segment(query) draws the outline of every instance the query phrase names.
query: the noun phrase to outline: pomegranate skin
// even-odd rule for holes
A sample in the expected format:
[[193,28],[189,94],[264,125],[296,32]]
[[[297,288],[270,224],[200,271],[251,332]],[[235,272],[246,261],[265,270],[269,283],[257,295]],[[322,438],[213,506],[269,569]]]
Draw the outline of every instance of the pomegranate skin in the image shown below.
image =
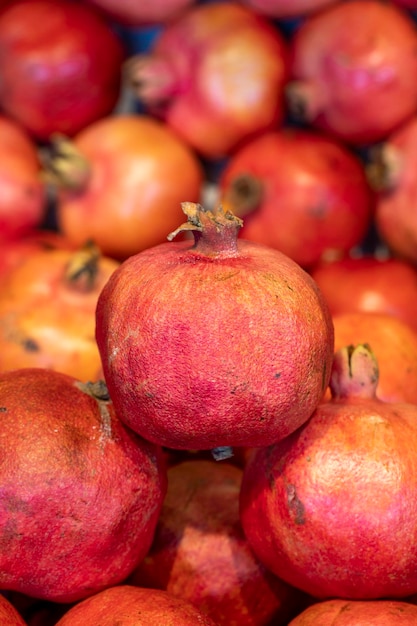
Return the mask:
[[168,469],[168,487],[152,546],[145,558],[127,581],[137,586],[163,589],[174,595],[190,602],[206,613],[220,626],[264,626],[274,619],[274,626],[283,626],[294,615],[303,599],[302,594],[269,573],[254,555],[243,533],[239,519],[239,495],[242,477],[242,470],[226,462],[217,463],[212,460],[197,459],[182,462]]
[[391,3],[374,0],[353,0],[336,4],[308,18],[297,31],[291,41],[290,79],[287,84],[288,105],[291,110],[316,127],[324,130],[351,144],[360,145],[381,141],[409,118],[417,110],[417,83],[408,79],[417,72],[417,57],[415,53],[417,42],[417,29],[412,17],[405,11]]
[[47,141],[54,132],[72,135],[95,120],[112,112],[119,98],[121,69],[125,56],[124,46],[110,26],[95,9],[82,3],[65,0],[17,0],[7,4],[0,13],[0,71],[2,78],[0,88],[0,103],[5,114],[16,120],[37,140]]
[[222,172],[220,183],[222,202],[227,202],[233,212],[245,219],[239,236],[279,249],[305,268],[309,268],[323,257],[341,255],[362,242],[369,228],[373,214],[373,195],[367,181],[363,164],[346,146],[322,133],[297,129],[286,129],[264,133],[250,142],[246,143],[232,155]]
[[56,626],[118,626],[217,626],[212,620],[192,605],[161,590],[151,589],[143,589],[125,584],[107,589],[75,605],[57,622]]
[[312,278],[290,259],[278,251],[236,238],[240,220],[219,210],[213,213],[191,203],[184,203],[189,211],[189,222],[179,228],[194,229],[195,242],[183,241],[162,244],[127,259],[112,275],[99,296],[96,312],[96,338],[102,361],[104,375],[118,416],[134,430],[149,440],[169,448],[209,449],[225,446],[256,446],[274,442],[287,435],[309,418],[320,401],[328,383],[333,353],[333,325],[327,305]]
[[[358,346],[365,356],[356,349],[350,359],[346,359],[343,372],[336,357],[351,348],[335,352],[335,363],[330,384],[334,395],[332,401],[321,404],[307,423],[283,441],[270,447],[257,450],[246,465],[242,482],[240,507],[242,525],[249,542],[262,562],[279,577],[317,598],[324,599],[333,597],[355,599],[401,598],[414,593],[417,588],[417,556],[414,548],[417,538],[417,506],[415,495],[417,484],[417,406],[412,404],[389,404],[378,400],[375,395],[378,374],[366,346]],[[359,365],[352,360],[359,355],[364,357]],[[366,361],[372,367],[362,367]]]
[[209,159],[218,159],[227,156],[242,142],[262,131],[282,124],[285,114],[284,87],[288,77],[288,47],[283,35],[268,20],[236,2],[215,1],[191,7],[177,19],[166,24],[148,52],[134,56],[127,65],[129,79],[140,102],[153,114],[161,118],[181,137],[200,154]]
[[92,393],[103,394],[103,385],[84,384],[67,375],[40,368],[16,370],[0,374],[0,401],[2,426],[1,453],[0,545],[8,547],[0,552],[0,588],[51,601],[67,603],[81,599],[123,580],[138,564],[150,547],[166,488],[166,472],[160,449],[137,437],[115,417],[113,407],[106,397],[98,400]]
[[415,174],[415,170],[417,163],[417,115],[414,116],[388,137],[379,148],[375,161],[376,167],[381,166],[381,177],[375,181],[378,191],[375,209],[375,224],[380,237],[392,253],[416,265],[417,261],[417,223],[415,207],[417,200],[417,186]]
[[348,601],[339,599],[333,599],[314,604],[306,609],[291,621],[288,626],[414,626],[417,622],[417,608],[408,602],[391,600]]

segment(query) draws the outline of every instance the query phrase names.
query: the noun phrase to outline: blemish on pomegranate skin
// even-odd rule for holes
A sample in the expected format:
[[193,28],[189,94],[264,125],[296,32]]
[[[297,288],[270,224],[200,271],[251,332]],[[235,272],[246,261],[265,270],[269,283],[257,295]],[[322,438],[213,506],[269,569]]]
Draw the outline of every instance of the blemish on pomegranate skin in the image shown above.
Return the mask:
[[22,345],[25,351],[30,352],[37,352],[41,349],[40,348],[39,344],[34,340],[30,338],[26,339],[22,342]]
[[7,407],[0,407],[0,413],[8,412],[7,411]]
[[292,484],[287,484],[286,487],[288,508],[294,520],[295,524],[299,525],[303,525],[306,521],[305,516],[305,508],[303,504],[297,495],[295,486]]

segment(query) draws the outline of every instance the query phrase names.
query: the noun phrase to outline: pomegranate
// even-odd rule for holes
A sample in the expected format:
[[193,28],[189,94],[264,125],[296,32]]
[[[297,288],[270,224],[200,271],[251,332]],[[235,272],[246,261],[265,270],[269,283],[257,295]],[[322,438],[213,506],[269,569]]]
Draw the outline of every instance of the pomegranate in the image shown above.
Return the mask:
[[186,601],[174,597],[162,590],[152,589],[143,589],[128,585],[121,585],[104,590],[74,606],[57,622],[56,626],[85,626],[89,625],[112,626],[171,626],[217,626],[212,620]]
[[417,115],[416,114],[388,137],[381,145],[375,146],[371,152],[368,167],[369,178],[377,193],[375,212],[375,225],[382,240],[395,255],[411,262],[417,265],[417,221],[415,215],[415,206],[417,199],[417,185],[415,179],[415,170],[417,159]]
[[416,404],[386,403],[377,399],[378,365],[368,345],[347,346],[335,353],[330,384],[332,400],[321,404],[307,423],[280,443],[257,450],[245,467],[241,490],[241,521],[248,541],[264,565],[282,579],[317,598],[335,598],[364,599],[404,597],[417,591],[417,555],[414,548],[417,537],[417,506],[415,495],[417,484],[417,410]]
[[341,0],[239,0],[245,5],[262,14],[278,19],[300,17],[304,17],[309,14],[313,13],[330,5],[334,4]]
[[386,256],[382,257],[367,254],[359,257],[353,256],[327,262],[323,261],[315,266],[310,272],[326,299],[332,314],[359,312],[358,311],[384,313],[394,316],[407,323],[417,332],[417,269],[410,263],[400,259]]
[[417,608],[405,601],[393,600],[379,600],[371,601],[334,599],[316,603],[306,609],[291,621],[288,626],[396,626],[414,626],[417,622]]
[[170,235],[169,240],[182,230],[193,232],[194,241],[166,242],[127,259],[112,275],[99,296],[96,314],[96,336],[106,381],[119,417],[142,436],[169,448],[210,449],[221,447],[266,445],[287,435],[308,419],[320,401],[328,383],[333,353],[333,326],[327,305],[312,278],[294,262],[278,251],[238,238],[241,220],[220,207],[212,211],[187,201],[182,207],[189,220]]
[[207,158],[216,159],[226,156],[240,143],[254,134],[281,124],[284,118],[284,88],[288,75],[288,49],[283,34],[266,19],[236,2],[216,1],[192,7],[178,18],[165,25],[147,52],[132,56],[126,66],[127,83],[131,84],[139,101],[148,111],[162,119],[189,144]]
[[245,145],[231,156],[221,174],[220,189],[222,200],[236,214],[246,219],[239,236],[279,249],[305,268],[317,263],[322,257],[340,255],[362,242],[370,226],[373,213],[373,200],[362,162],[344,145],[322,134],[307,130],[287,129],[265,133]]
[[166,489],[166,470],[159,448],[141,439],[124,426],[116,417],[105,386],[101,381],[85,384],[70,376],[42,368],[24,368],[0,374],[0,403],[2,419],[1,457],[0,544],[8,547],[0,552],[0,588],[18,591],[27,595],[57,602],[73,602],[122,581],[138,564],[150,547]]
[[85,3],[66,0],[15,0],[6,4],[0,13],[0,104],[6,115],[17,121],[38,140],[48,140],[52,133],[59,132],[72,135],[91,122],[112,112],[119,96],[121,71],[126,52],[120,39],[96,10]]
[[14,607],[7,598],[0,594],[0,621],[3,626],[26,626],[26,623]]
[[46,189],[41,177],[41,170],[36,145],[25,131],[17,123],[3,115],[0,115],[0,192],[1,196],[0,211],[0,242],[3,248],[4,243],[11,239],[21,237],[32,229],[40,226],[46,216]]
[[405,11],[391,3],[377,0],[352,0],[335,4],[306,19],[295,33],[291,41],[291,75],[287,85],[288,106],[294,117],[308,122],[317,128],[323,129],[345,141],[355,145],[362,145],[382,140],[417,111],[417,82],[410,80],[410,75],[417,73],[417,28],[411,16]]
[[273,616],[275,626],[284,625],[296,612],[300,599],[300,594],[267,571],[254,555],[245,538],[239,522],[239,495],[243,471],[226,461],[218,464],[212,460],[196,459],[182,462],[168,469],[168,487],[162,511],[160,515],[152,547],[145,558],[129,578],[129,583],[139,586],[163,589],[175,596],[190,602],[206,613],[220,626],[260,626],[269,624]]
[[335,351],[349,344],[368,343],[371,347],[377,359],[379,366],[379,380],[377,395],[380,399],[389,402],[404,402],[417,403],[417,332],[406,323],[391,315],[384,313],[358,312],[333,314],[333,319],[335,338]]
[[45,156],[45,167],[58,191],[56,213],[59,230],[73,243],[79,245],[92,238],[106,256],[122,259],[166,240],[167,233],[177,225],[182,215],[180,204],[185,197],[193,201],[199,200],[204,174],[200,161],[190,148],[165,125],[147,115],[128,114],[108,117],[89,126],[70,141],[62,137],[55,138],[51,152]]
[[98,297],[105,283],[119,265],[117,261],[103,256],[95,245],[90,243],[76,251],[61,249],[40,250],[24,257],[0,283],[0,372],[23,367],[42,367],[56,370],[83,380],[95,380],[102,376],[101,360],[95,339],[95,310]]
[[154,25],[158,27],[167,22],[180,16],[184,10],[196,4],[197,0],[154,0],[151,2],[131,2],[131,0],[84,0],[89,4],[97,7],[110,19],[127,26],[137,28]]

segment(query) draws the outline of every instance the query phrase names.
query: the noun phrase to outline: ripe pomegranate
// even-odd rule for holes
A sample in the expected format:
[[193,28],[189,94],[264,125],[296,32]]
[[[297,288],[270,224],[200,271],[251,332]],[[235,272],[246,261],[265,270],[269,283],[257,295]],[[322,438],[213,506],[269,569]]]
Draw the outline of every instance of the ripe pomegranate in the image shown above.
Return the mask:
[[414,547],[417,540],[417,504],[415,496],[417,485],[417,406],[413,404],[383,402],[375,396],[378,380],[378,365],[370,349],[365,345],[345,347],[335,353],[330,384],[332,400],[321,404],[307,423],[284,440],[272,446],[258,449],[251,457],[245,468],[241,488],[241,521],[248,541],[264,565],[282,579],[317,598],[347,598],[351,599],[402,598],[417,591],[417,555]]
[[278,251],[237,238],[242,220],[221,208],[211,211],[187,201],[182,207],[189,220],[170,235],[169,240],[182,230],[193,232],[194,241],[167,242],[129,258],[112,275],[99,296],[96,315],[96,337],[102,360],[104,374],[119,417],[142,436],[169,448],[210,449],[219,447],[265,445],[287,435],[308,419],[320,401],[328,383],[333,353],[333,327],[327,305],[311,277],[289,258]]
[[92,238],[106,256],[122,259],[166,240],[167,233],[177,225],[182,215],[180,204],[185,197],[195,202],[199,199],[204,175],[200,161],[190,148],[165,125],[147,115],[127,114],[107,117],[86,128],[69,142],[64,137],[57,137],[52,145],[52,151],[46,156],[45,167],[58,187],[56,214],[59,231],[75,244],[80,245],[87,239]]
[[147,52],[134,55],[127,64],[126,76],[141,104],[151,113],[161,118],[188,143],[205,157],[216,159],[226,156],[240,143],[254,134],[281,124],[284,118],[284,88],[288,75],[288,55],[287,44],[281,32],[266,19],[236,2],[215,1],[192,7],[178,18],[165,25]]
[[377,395],[380,399],[389,402],[404,402],[417,403],[417,332],[406,323],[391,315],[382,313],[361,312],[333,314],[333,319],[335,338],[335,351],[349,344],[368,343],[371,347],[377,359],[379,366],[379,380]]
[[21,237],[34,228],[38,228],[45,218],[46,210],[46,189],[41,177],[41,170],[36,145],[25,131],[16,123],[4,115],[0,115],[0,192],[1,196],[0,211],[0,241],[3,250],[4,243],[11,239]]
[[333,599],[316,603],[306,609],[291,621],[288,626],[396,626],[414,626],[417,622],[417,608],[405,601],[387,600],[381,600],[371,601]]
[[223,169],[220,179],[220,191],[223,203],[230,207],[235,214],[245,218],[240,236],[278,249],[306,268],[318,262],[322,257],[340,255],[362,242],[369,228],[373,214],[373,199],[362,162],[344,145],[322,134],[308,130],[286,128],[278,131],[270,131],[247,143],[231,156]]
[[417,82],[410,80],[410,75],[417,73],[417,28],[411,15],[394,4],[377,0],[352,0],[337,3],[306,19],[292,36],[290,48],[291,53],[290,78],[287,87],[288,106],[293,115],[352,144],[359,145],[380,141],[417,111]]
[[89,243],[77,251],[59,248],[40,250],[24,257],[0,282],[0,372],[23,367],[42,367],[59,371],[83,380],[95,380],[102,376],[101,360],[95,339],[95,310],[98,297],[107,280],[119,265],[117,261],[102,255],[95,245]]
[[311,269],[311,274],[326,299],[332,314],[359,312],[374,312],[392,315],[407,323],[417,332],[417,269],[410,263],[396,258],[384,256],[365,255],[357,257],[347,257],[331,261],[323,261]]
[[2,77],[0,87],[0,104],[6,115],[17,121],[38,140],[48,140],[52,133],[59,132],[72,135],[91,122],[110,113],[119,98],[121,70],[126,53],[120,39],[110,26],[94,8],[82,2],[73,2],[69,0],[14,0],[3,7],[0,13],[0,73]]
[[24,368],[0,374],[0,402],[3,434],[0,444],[2,497],[0,501],[0,544],[8,547],[0,552],[0,588],[14,590],[36,597],[57,602],[73,602],[122,581],[138,564],[150,547],[166,489],[166,473],[162,455],[158,448],[136,436],[117,419],[105,386],[101,382],[85,384],[70,376],[42,368]]
[[26,623],[18,612],[10,602],[7,598],[0,594],[0,621],[3,626],[26,626]]
[[143,589],[128,585],[120,585],[105,590],[75,605],[57,622],[56,626],[85,626],[89,625],[112,626],[152,626],[212,626],[217,626],[214,622],[192,605],[161,590],[153,589]]
[[197,0],[154,0],[151,2],[131,2],[131,0],[84,0],[89,4],[97,7],[110,19],[127,26],[137,28],[154,25],[158,27],[165,23],[178,17],[188,8],[196,4]]
[[246,6],[262,14],[278,19],[300,17],[304,18],[307,15],[313,13],[330,5],[334,4],[341,0],[239,0]]
[[415,264],[417,263],[417,221],[415,215],[415,206],[417,199],[417,185],[415,179],[415,169],[417,161],[417,115],[414,116],[388,137],[381,145],[375,146],[371,152],[368,167],[369,179],[377,192],[375,211],[375,224],[379,235],[383,241],[393,253]]
[[261,626],[269,624],[273,616],[275,626],[286,625],[291,617],[295,615],[300,598],[300,594],[267,571],[254,555],[243,534],[239,519],[239,495],[243,471],[226,461],[219,464],[212,460],[196,459],[181,462],[167,469],[168,487],[151,549],[129,578],[129,584],[145,587],[164,589],[174,596],[189,601],[213,619],[218,626]]

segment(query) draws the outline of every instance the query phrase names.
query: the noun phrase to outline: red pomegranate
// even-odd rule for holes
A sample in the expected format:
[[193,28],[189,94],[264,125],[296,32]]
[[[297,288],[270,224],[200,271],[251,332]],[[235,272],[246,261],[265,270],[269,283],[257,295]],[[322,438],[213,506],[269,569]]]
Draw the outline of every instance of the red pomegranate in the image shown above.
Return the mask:
[[120,38],[96,10],[84,2],[73,2],[69,0],[14,0],[5,4],[0,13],[0,72],[1,76],[0,93],[0,105],[5,114],[18,122],[38,140],[47,141],[54,131],[72,135],[91,122],[112,112],[119,96],[122,64],[125,57],[125,51]]
[[327,262],[323,261],[315,266],[310,272],[326,299],[332,314],[359,312],[374,312],[392,315],[407,323],[417,332],[417,268],[408,262],[394,257],[380,257],[373,255],[351,256]]
[[180,203],[185,198],[194,201],[199,201],[204,175],[200,161],[188,145],[165,125],[150,116],[128,114],[108,117],[88,126],[70,141],[63,137],[55,137],[45,168],[57,189],[56,216],[59,230],[74,244],[81,245],[86,239],[93,239],[104,254],[119,259],[124,259],[144,249],[165,241],[168,233],[177,226],[182,215]]
[[317,603],[307,608],[290,622],[288,626],[414,626],[417,622],[417,607],[404,601],[394,600],[383,600],[367,601],[334,599]]
[[96,245],[88,243],[78,250],[55,248],[34,251],[21,259],[0,282],[0,372],[25,367],[42,367],[62,372],[82,380],[95,380],[103,376],[100,356],[95,339],[95,312],[97,300],[102,289],[111,275],[119,266],[118,262],[101,254]]
[[1,197],[0,210],[0,243],[2,247],[9,240],[21,237],[33,229],[39,227],[45,218],[47,204],[45,184],[41,177],[41,168],[36,145],[25,131],[11,119],[4,115],[0,115],[0,193]]
[[[408,402],[417,404],[417,332],[410,327],[407,323],[391,315],[384,313],[360,312],[342,313],[333,315],[335,350],[340,349],[347,345],[352,344],[366,343],[370,345],[377,359],[379,367],[379,380],[377,392],[378,398],[387,402]],[[329,395],[329,389],[325,394]]]
[[317,598],[334,598],[365,599],[404,597],[417,591],[417,555],[414,548],[417,537],[417,506],[415,495],[417,484],[417,404],[387,403],[377,399],[378,367],[374,355],[367,345],[345,347],[335,353],[330,384],[333,400],[321,404],[307,423],[284,440],[272,446],[258,449],[245,467],[241,490],[241,521],[248,541],[264,565],[282,579]]
[[205,157],[216,159],[226,156],[241,142],[254,134],[281,124],[284,118],[284,88],[288,75],[288,53],[286,41],[282,33],[265,18],[236,2],[215,1],[196,5],[165,26],[147,52],[133,56],[127,64],[126,75],[139,100],[148,111],[161,118],[182,138]]
[[2,497],[0,501],[0,545],[8,547],[0,551],[0,589],[19,591],[27,595],[57,602],[72,602],[88,596],[125,579],[145,555],[150,547],[166,489],[166,473],[163,458],[158,448],[136,436],[117,419],[103,382],[84,384],[70,376],[42,368],[26,368],[0,374],[0,398],[2,433],[0,444]]
[[375,211],[375,224],[381,239],[395,255],[403,258],[413,264],[417,264],[417,220],[415,214],[415,207],[417,200],[417,185],[414,174],[417,163],[417,115],[415,115],[387,138],[382,144],[375,147],[370,153],[370,160],[368,166],[369,178],[377,192]]
[[227,204],[234,213],[244,218],[244,224],[239,236],[279,249],[305,268],[310,267],[326,256],[340,256],[362,242],[369,228],[373,214],[373,197],[367,180],[363,163],[343,144],[323,134],[307,130],[285,128],[278,131],[270,131],[245,144],[229,158],[223,170],[220,179],[220,191],[223,204]]
[[145,626],[216,626],[212,620],[192,605],[187,602],[172,596],[165,591],[153,589],[143,589],[127,585],[119,585],[105,590],[75,605],[57,622],[56,626]]
[[153,544],[145,558],[129,578],[129,583],[137,586],[163,589],[175,596],[190,602],[210,616],[218,626],[265,626],[274,618],[274,626],[283,626],[296,614],[298,606],[303,599],[299,592],[287,585],[267,571],[254,555],[242,531],[239,519],[239,495],[242,477],[242,470],[226,462],[217,463],[212,460],[196,459],[182,462],[168,469],[168,487],[162,511],[159,518]]
[[311,277],[289,258],[278,251],[238,238],[241,220],[221,208],[211,211],[188,201],[182,205],[189,220],[170,235],[170,239],[183,230],[193,232],[194,241],[167,242],[129,258],[113,273],[98,299],[96,318],[96,336],[106,381],[119,417],[142,436],[169,448],[208,449],[226,446],[256,446],[274,442],[288,434],[308,419],[320,401],[328,383],[333,353],[333,326],[327,306]]
[[291,40],[290,80],[287,84],[287,102],[293,115],[350,143],[360,145],[380,141],[417,111],[417,82],[410,80],[410,76],[417,74],[417,28],[411,15],[394,4],[377,0],[352,0],[337,3],[306,19],[297,30]]

